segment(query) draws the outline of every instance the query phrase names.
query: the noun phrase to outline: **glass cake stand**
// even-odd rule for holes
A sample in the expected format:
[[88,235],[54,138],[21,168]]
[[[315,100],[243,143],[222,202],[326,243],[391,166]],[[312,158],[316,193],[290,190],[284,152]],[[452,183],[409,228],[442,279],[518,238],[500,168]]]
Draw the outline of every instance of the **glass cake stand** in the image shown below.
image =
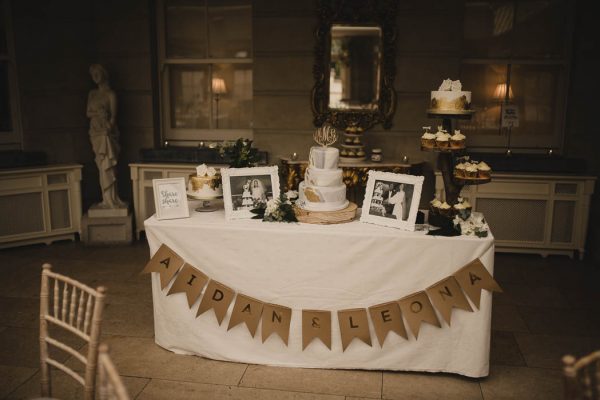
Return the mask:
[[213,212],[219,208],[211,203],[211,200],[221,199],[224,196],[215,196],[209,197],[196,195],[188,191],[187,194],[188,197],[195,200],[202,200],[202,205],[194,209],[197,212]]

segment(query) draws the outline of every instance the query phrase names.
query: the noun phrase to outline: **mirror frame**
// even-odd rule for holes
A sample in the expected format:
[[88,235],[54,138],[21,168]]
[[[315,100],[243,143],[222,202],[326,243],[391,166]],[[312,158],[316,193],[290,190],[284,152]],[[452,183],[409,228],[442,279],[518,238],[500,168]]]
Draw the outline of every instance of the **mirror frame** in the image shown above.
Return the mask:
[[[396,73],[395,56],[397,0],[319,0],[317,4],[318,23],[314,33],[316,41],[314,54],[315,58],[313,70],[314,84],[311,94],[311,106],[313,114],[313,124],[318,127],[328,123],[339,129],[344,129],[349,126],[356,126],[366,130],[381,122],[384,129],[391,129],[392,121],[396,108],[397,96],[394,87],[394,81]],[[380,93],[377,110],[355,110],[333,109],[329,108],[329,75],[330,45],[327,40],[331,37],[330,31],[334,24],[379,26],[382,31],[382,51]]]

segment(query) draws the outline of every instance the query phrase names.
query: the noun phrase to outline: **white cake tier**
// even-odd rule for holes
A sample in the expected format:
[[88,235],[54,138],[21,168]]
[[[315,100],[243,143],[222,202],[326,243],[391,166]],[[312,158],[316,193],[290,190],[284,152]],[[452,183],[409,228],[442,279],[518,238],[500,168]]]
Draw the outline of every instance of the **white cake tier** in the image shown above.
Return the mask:
[[471,101],[471,91],[431,91],[431,109],[436,110],[464,111],[470,109]]
[[338,186],[343,183],[342,178],[342,174],[343,172],[341,168],[335,169],[321,169],[309,166],[306,171],[305,176],[305,180],[308,185],[323,187],[329,187]]
[[321,169],[337,169],[339,158],[339,151],[337,148],[320,146],[314,146],[310,148],[309,157],[309,165]]
[[221,179],[220,175],[211,177],[199,177],[191,174],[188,184],[188,193],[195,197],[202,198],[210,198],[221,197],[223,194],[222,188]]
[[299,184],[299,205],[304,209],[311,211],[337,211],[346,208],[349,203],[346,197],[346,186],[343,184],[330,187],[322,187],[309,185],[304,181]]

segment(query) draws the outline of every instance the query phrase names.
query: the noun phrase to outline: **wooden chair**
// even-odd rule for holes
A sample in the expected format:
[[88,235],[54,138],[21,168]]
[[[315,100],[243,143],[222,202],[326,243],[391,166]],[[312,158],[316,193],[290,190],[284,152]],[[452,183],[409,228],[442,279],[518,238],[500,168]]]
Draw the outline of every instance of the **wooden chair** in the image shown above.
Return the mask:
[[592,400],[596,400],[600,399],[600,350],[578,359],[571,355],[564,356],[562,360],[563,364],[563,370],[565,381],[565,398],[569,400],[577,399]]
[[101,344],[99,348],[98,363],[99,390],[100,400],[130,400],[130,397],[125,386],[124,385],[108,353],[108,346],[105,344]]
[[[41,386],[42,396],[51,397],[50,366],[59,369],[74,379],[84,387],[84,400],[94,400],[99,338],[106,289],[100,286],[95,290],[71,278],[52,272],[50,264],[43,264],[42,269],[40,304],[40,349],[41,371]],[[48,329],[50,323],[78,336],[88,343],[87,357],[85,357],[75,349],[49,336]],[[85,368],[85,373],[84,377],[65,365],[49,356],[48,345],[53,346],[71,355],[84,364]],[[53,295],[50,300],[51,286]]]

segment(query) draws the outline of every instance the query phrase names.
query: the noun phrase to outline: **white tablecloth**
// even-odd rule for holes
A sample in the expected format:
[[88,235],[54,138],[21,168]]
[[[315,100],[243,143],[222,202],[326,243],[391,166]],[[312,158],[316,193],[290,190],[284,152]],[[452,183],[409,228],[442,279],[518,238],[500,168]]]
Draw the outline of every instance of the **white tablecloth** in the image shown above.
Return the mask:
[[[493,273],[494,238],[452,237],[431,237],[418,232],[408,232],[357,222],[326,226],[303,224],[270,223],[254,220],[225,221],[223,210],[211,213],[191,212],[191,218],[159,221],[152,217],[144,222],[152,256],[164,242],[186,261],[213,278],[239,292],[263,301],[287,306],[293,309],[288,346],[275,334],[262,344],[260,325],[253,339],[243,323],[227,331],[232,304],[222,325],[218,325],[212,309],[196,318],[199,300],[189,310],[185,294],[181,293],[167,296],[168,288],[161,291],[157,272],[152,277],[156,344],[179,354],[194,354],[214,359],[257,364],[297,367],[428,371],[456,373],[472,377],[488,376],[492,295],[483,290],[479,311],[471,312],[454,309],[450,327],[439,317],[443,328],[424,323],[416,341],[410,332],[408,341],[391,332],[383,347],[379,346],[371,323],[372,348],[356,339],[343,353],[336,310],[370,306],[398,299],[425,288],[454,272],[478,256],[489,271]],[[302,352],[301,309],[332,310],[332,351],[316,339]]]

